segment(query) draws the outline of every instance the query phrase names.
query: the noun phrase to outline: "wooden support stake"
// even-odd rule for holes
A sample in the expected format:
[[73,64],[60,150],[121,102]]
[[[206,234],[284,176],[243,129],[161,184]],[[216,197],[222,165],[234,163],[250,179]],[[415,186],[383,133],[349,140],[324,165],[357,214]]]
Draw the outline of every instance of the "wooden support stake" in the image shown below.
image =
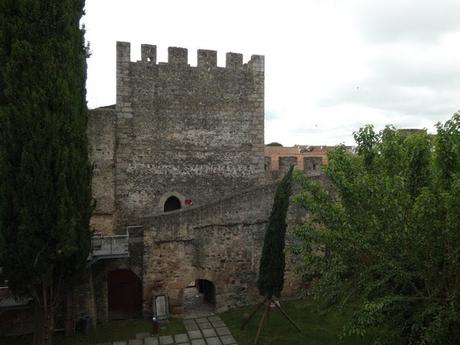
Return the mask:
[[270,307],[268,303],[267,302],[266,307],[264,313],[260,322],[259,325],[257,333],[253,343],[253,345],[257,345],[259,340],[262,328],[263,327],[266,316]]
[[267,317],[265,323],[266,321],[266,325],[268,325],[270,317],[271,304],[273,300],[270,298],[267,302],[268,308]]
[[249,316],[243,323],[240,328],[242,331],[244,328],[247,324],[257,312],[260,308],[265,302],[267,300],[264,300],[264,302],[259,303],[257,306]]
[[278,301],[277,302],[276,300],[275,305],[280,311],[297,330],[301,333],[301,329],[295,324],[293,320],[291,320],[289,316],[287,314],[281,307]]

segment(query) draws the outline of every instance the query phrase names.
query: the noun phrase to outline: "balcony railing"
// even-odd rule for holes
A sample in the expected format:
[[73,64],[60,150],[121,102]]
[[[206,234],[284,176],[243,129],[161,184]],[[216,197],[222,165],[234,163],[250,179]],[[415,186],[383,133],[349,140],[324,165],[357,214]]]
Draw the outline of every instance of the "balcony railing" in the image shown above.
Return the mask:
[[129,235],[120,235],[106,236],[96,235],[92,237],[91,259],[94,260],[105,258],[128,257],[129,255]]

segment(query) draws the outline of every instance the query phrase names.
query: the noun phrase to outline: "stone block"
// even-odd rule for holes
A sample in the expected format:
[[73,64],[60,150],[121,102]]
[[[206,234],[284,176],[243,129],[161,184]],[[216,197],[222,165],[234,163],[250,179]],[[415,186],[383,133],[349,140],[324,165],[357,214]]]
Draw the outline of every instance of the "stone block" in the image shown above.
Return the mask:
[[174,343],[173,336],[167,335],[169,336],[160,336],[159,339],[159,344],[162,345],[169,345]]
[[148,337],[144,339],[144,345],[159,345],[159,342],[157,337]]
[[157,50],[155,45],[141,44],[141,58],[143,62],[149,62],[154,64],[156,63],[157,55]]
[[205,329],[209,329],[213,327],[212,326],[210,322],[206,321],[207,322],[200,322],[198,323],[198,327],[203,330]]
[[225,325],[225,323],[221,320],[215,320],[217,321],[213,321],[212,324],[215,328],[222,327],[226,326]]
[[216,67],[217,65],[217,52],[212,50],[198,50],[197,54],[197,66],[203,68]]
[[169,47],[168,50],[168,62],[169,64],[182,65],[186,65],[188,61],[188,53],[187,49],[183,48],[175,47]]
[[210,322],[218,321],[221,321],[221,318],[217,315],[213,315],[207,318]]
[[233,337],[232,335],[225,335],[220,337],[221,340],[223,345],[228,345],[237,343],[236,342],[236,341]]
[[222,343],[218,337],[211,337],[209,338],[205,338],[206,340],[207,345],[222,345]]
[[191,323],[189,324],[185,324],[185,327],[187,331],[199,330],[199,328],[197,324],[195,323]]
[[213,337],[217,336],[217,335],[214,329],[210,328],[211,329],[203,329],[202,332],[204,337]]
[[230,53],[226,53],[226,68],[236,69],[242,67],[243,59],[243,55],[238,53],[234,53],[228,52]]
[[191,344],[194,345],[207,345],[204,339],[195,339],[191,341]]
[[174,335],[174,339],[176,343],[180,343],[187,342],[189,340],[187,334],[176,334],[178,335]]
[[218,327],[220,328],[216,328],[216,331],[219,336],[228,335],[230,335],[231,334],[228,328],[226,327]]
[[128,342],[129,345],[143,345],[143,339],[130,339]]
[[200,330],[191,330],[193,331],[188,331],[188,335],[190,338],[191,339],[198,339],[203,338],[202,334]]

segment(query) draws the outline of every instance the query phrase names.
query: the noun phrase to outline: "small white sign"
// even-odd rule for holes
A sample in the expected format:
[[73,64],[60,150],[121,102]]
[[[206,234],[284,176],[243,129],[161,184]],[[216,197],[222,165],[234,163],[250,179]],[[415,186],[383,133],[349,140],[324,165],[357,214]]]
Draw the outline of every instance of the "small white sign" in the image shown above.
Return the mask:
[[168,300],[166,295],[155,295],[153,299],[153,313],[157,320],[164,320],[169,318],[169,311]]

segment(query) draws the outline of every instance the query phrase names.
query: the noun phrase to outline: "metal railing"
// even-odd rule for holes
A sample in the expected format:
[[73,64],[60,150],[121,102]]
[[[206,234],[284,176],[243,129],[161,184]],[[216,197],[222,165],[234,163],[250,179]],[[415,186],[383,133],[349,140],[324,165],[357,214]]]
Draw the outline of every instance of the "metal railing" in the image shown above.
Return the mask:
[[108,236],[96,235],[92,237],[92,244],[91,257],[116,257],[129,256],[129,235],[118,235]]

